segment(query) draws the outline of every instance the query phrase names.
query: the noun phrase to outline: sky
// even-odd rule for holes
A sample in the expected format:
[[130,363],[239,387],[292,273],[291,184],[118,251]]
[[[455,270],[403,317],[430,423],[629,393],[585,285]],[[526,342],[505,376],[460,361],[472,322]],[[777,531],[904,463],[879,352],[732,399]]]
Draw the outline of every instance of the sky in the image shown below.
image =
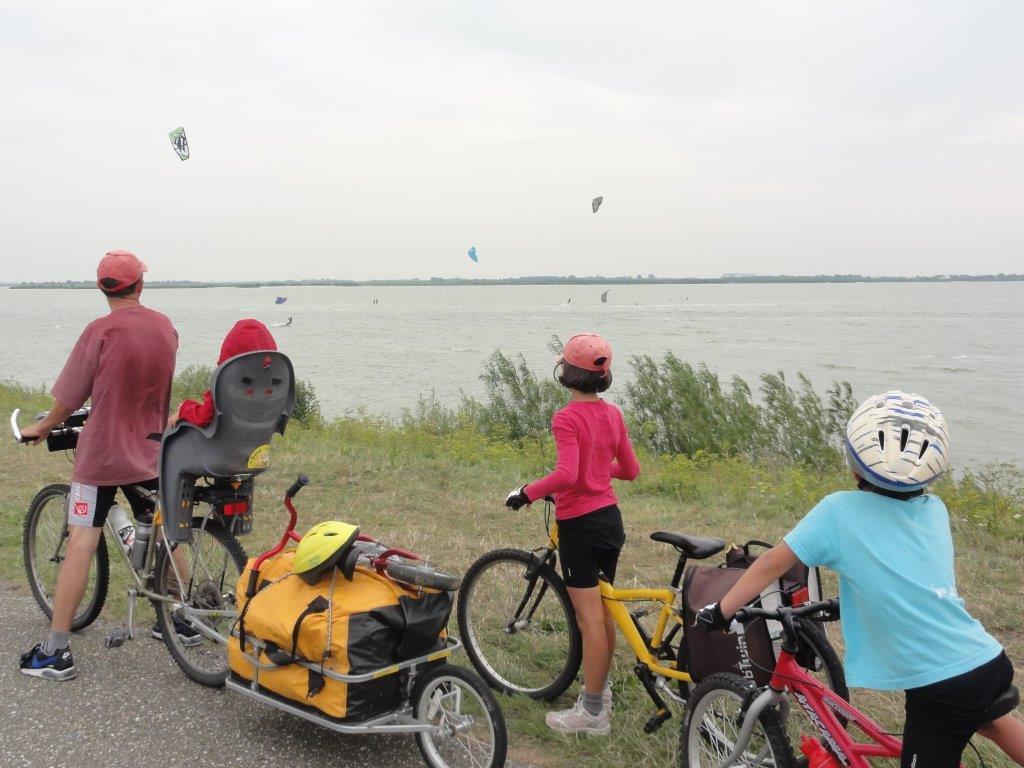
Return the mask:
[[[899,274],[1022,272],[1024,248],[1024,5],[1017,2],[619,2],[384,2],[46,2],[4,0],[0,16],[0,281],[88,279],[108,249],[128,248],[148,262],[150,280],[519,276],[532,274],[714,276],[729,272]],[[193,156],[179,162],[166,134],[184,125]],[[598,194],[606,200],[596,216],[589,205]]]

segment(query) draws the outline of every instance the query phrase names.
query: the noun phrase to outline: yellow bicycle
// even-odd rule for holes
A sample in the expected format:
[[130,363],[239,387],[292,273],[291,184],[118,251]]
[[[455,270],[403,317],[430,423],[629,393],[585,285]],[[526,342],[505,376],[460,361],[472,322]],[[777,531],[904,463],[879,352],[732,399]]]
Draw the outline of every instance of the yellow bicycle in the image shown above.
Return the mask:
[[[552,519],[552,503],[546,498],[543,515],[549,543],[533,551],[507,548],[494,550],[479,557],[465,573],[458,599],[458,625],[470,661],[492,688],[510,694],[524,694],[536,699],[551,700],[562,694],[575,680],[582,662],[582,641],[566,586],[556,570],[558,550],[558,527]],[[650,539],[672,546],[679,556],[668,587],[619,589],[602,578],[598,584],[605,605],[636,658],[633,670],[657,709],[643,729],[651,734],[672,716],[665,698],[685,706],[692,678],[686,667],[685,628],[681,585],[687,560],[704,560],[726,549],[725,540],[660,531],[651,534]],[[808,666],[826,673],[828,687],[846,686],[840,662],[824,634],[810,633],[801,638],[809,658]],[[655,616],[653,630],[648,631],[639,620],[653,612]],[[643,604],[631,611],[627,604]]]

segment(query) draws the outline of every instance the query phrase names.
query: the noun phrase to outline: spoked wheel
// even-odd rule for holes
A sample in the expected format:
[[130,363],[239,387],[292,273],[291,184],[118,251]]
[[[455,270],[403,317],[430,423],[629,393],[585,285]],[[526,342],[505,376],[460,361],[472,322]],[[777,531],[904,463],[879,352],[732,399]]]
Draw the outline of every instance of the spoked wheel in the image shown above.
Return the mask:
[[[696,687],[691,695],[681,733],[680,764],[684,768],[716,768],[734,751],[741,724],[739,718],[745,697],[751,689],[751,685],[738,675],[726,674],[710,675]],[[776,711],[770,708],[762,713],[754,727],[749,742],[734,765],[764,768],[795,768],[797,764],[784,728]]]
[[229,670],[225,642],[206,636],[202,629],[225,638],[237,614],[236,585],[246,563],[246,555],[237,539],[212,518],[192,517],[192,542],[174,545],[169,551],[161,542],[155,564],[155,590],[158,594],[173,596],[173,600],[156,602],[157,623],[164,642],[178,666],[192,679],[206,686],[217,687],[222,686]]
[[[797,634],[800,648],[796,656],[797,662],[821,683],[846,701],[851,700],[842,663],[837,653],[829,641],[824,629],[821,625],[811,621],[800,620],[797,629]],[[799,744],[801,733],[813,733],[816,727],[810,720],[801,706],[790,707],[790,713],[786,727],[792,744]],[[847,720],[836,713],[840,723],[845,727]]]
[[[67,484],[54,484],[40,489],[31,503],[24,522],[23,535],[23,555],[28,581],[35,599],[45,615],[52,620],[54,595],[58,574],[66,553],[68,540],[67,507],[70,488]],[[77,631],[91,624],[100,615],[107,596],[109,585],[109,558],[104,537],[102,533],[90,566],[85,595],[72,620],[71,629]]]
[[443,664],[423,673],[415,682],[411,695],[414,717],[418,720],[436,726],[436,732],[417,732],[415,738],[426,763],[433,768],[499,768],[505,764],[507,745],[506,725],[499,705],[482,680],[470,670],[447,664]]
[[563,693],[576,678],[582,659],[582,643],[573,608],[564,582],[549,565],[544,565],[530,580],[526,577],[536,570],[534,554],[522,550],[504,549],[487,553],[476,561],[466,573],[458,600],[458,625],[471,662],[489,685],[506,693],[523,693],[538,699],[551,700]]

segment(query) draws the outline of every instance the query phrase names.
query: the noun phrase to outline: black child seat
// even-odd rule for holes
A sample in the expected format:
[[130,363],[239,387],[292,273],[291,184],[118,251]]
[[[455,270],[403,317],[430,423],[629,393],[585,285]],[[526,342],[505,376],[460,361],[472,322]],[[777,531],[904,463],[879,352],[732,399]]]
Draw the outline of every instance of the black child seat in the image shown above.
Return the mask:
[[725,541],[715,538],[694,536],[662,531],[651,533],[650,538],[655,541],[670,544],[682,553],[693,559],[705,559],[723,550],[726,545]]
[[198,478],[251,478],[265,470],[269,464],[269,444],[273,433],[283,434],[295,404],[295,388],[293,367],[287,356],[277,351],[257,351],[236,356],[226,361],[213,372],[210,385],[215,413],[212,422],[203,428],[183,421],[163,435],[160,456],[160,490],[166,536],[170,542],[190,541],[194,486]]

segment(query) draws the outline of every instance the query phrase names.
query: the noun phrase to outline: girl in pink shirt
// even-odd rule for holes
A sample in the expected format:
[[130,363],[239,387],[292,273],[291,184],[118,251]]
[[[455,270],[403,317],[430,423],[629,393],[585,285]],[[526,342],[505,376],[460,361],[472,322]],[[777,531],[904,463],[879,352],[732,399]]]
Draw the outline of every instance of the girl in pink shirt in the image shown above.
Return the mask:
[[615,643],[615,626],[604,607],[598,585],[599,575],[612,583],[625,535],[621,515],[610,479],[634,480],[640,471],[620,409],[597,396],[611,386],[611,348],[607,341],[595,334],[585,333],[573,336],[564,347],[557,376],[559,382],[571,391],[569,404],[553,415],[552,428],[557,450],[557,464],[552,474],[509,493],[505,503],[514,510],[549,495],[554,495],[558,525],[559,551],[564,578],[574,607],[583,642],[584,691],[571,709],[547,713],[546,722],[554,730],[564,733],[608,734],[611,694],[607,678]]

